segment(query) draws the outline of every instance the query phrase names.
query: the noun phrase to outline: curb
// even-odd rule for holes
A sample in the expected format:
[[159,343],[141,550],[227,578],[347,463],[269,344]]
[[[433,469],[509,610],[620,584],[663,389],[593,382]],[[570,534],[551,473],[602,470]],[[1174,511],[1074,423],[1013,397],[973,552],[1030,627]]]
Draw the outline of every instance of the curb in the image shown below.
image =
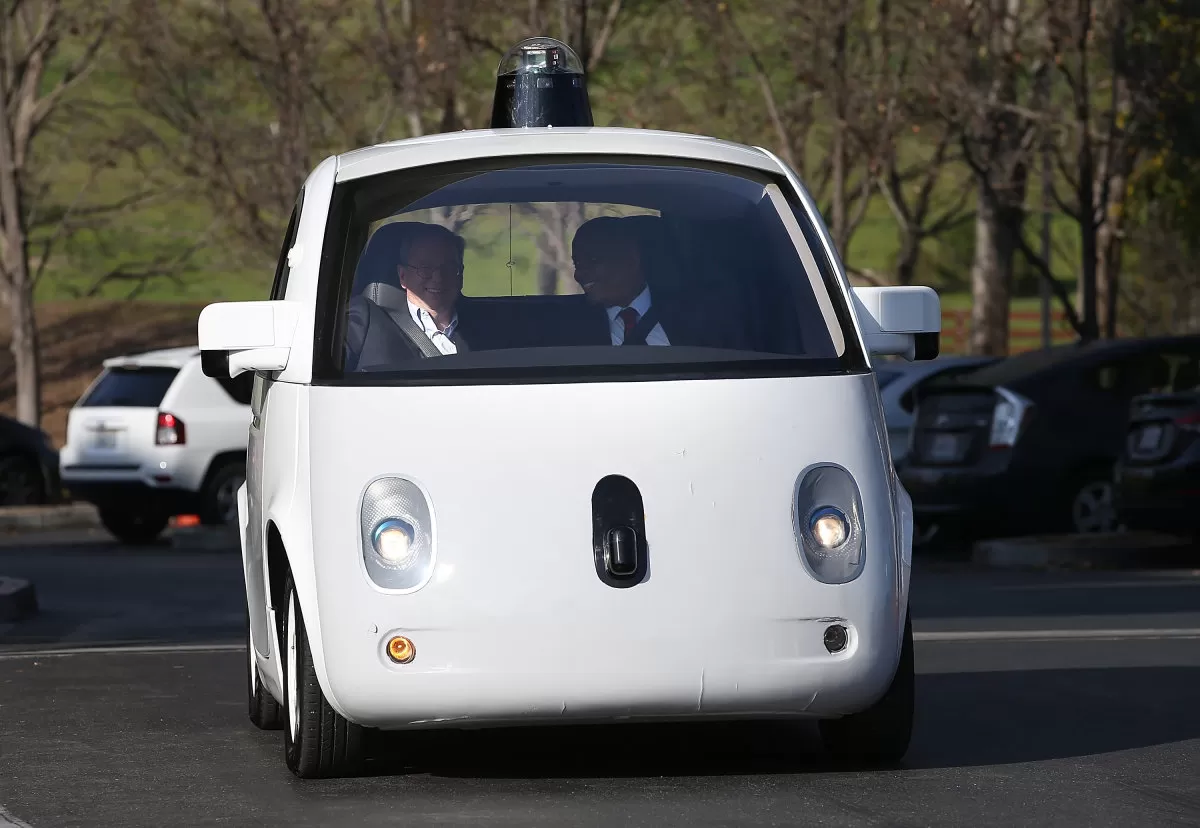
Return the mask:
[[1200,550],[1187,539],[1155,532],[1126,532],[1079,535],[1040,536],[982,541],[974,544],[970,561],[978,566],[1001,569],[1081,569],[1104,570],[1195,567],[1200,563]]
[[37,506],[0,507],[0,532],[15,532],[46,531],[75,528],[95,528],[101,526],[97,510],[89,503],[73,503],[63,505]]
[[13,622],[23,620],[39,612],[35,588],[32,582],[22,579],[0,576],[0,622]]

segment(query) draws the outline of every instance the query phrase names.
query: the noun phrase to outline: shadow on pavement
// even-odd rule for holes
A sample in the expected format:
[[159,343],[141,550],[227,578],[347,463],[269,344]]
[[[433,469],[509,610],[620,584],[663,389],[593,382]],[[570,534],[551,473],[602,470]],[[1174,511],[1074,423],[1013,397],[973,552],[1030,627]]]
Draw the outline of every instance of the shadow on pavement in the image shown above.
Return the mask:
[[[919,675],[918,710],[912,747],[900,770],[937,769],[1024,763],[1080,757],[1181,742],[1200,737],[1200,709],[1194,692],[1200,681],[1200,667],[1163,667],[1159,668],[1055,670]],[[712,724],[637,725],[377,734],[370,775],[430,774],[437,776],[483,778],[621,778],[829,772],[841,770],[824,757],[814,724],[716,723]]]

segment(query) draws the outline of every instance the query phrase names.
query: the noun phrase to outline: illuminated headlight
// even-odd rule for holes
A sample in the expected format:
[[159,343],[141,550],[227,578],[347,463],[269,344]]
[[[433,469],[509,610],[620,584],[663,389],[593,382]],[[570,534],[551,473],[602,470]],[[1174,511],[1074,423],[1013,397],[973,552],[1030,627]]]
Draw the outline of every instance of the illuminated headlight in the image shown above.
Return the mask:
[[373,534],[374,548],[388,565],[403,569],[411,565],[414,559],[416,532],[408,522],[398,518],[389,518],[379,523]]
[[848,519],[837,507],[824,507],[815,511],[809,521],[809,531],[817,544],[825,549],[835,549],[841,546],[850,535],[850,527]]
[[413,591],[420,588],[429,580],[434,568],[434,540],[432,512],[425,494],[412,482],[402,478],[388,477],[374,480],[364,493],[360,515],[362,549],[367,572],[372,581],[382,588],[403,591]]
[[824,583],[839,584],[851,581],[862,571],[865,558],[861,500],[855,479],[844,469],[833,464],[823,464],[810,468],[798,482],[794,504],[794,517],[802,560],[813,576]]

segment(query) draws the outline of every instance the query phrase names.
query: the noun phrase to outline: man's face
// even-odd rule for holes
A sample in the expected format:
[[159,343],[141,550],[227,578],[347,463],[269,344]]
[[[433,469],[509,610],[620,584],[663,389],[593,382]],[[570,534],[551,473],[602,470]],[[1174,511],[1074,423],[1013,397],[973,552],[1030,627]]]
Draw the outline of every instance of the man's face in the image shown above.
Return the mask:
[[640,293],[644,286],[639,255],[636,246],[628,239],[594,233],[576,238],[572,254],[575,267],[575,279],[591,300],[605,306],[626,306]]
[[400,282],[416,302],[435,312],[446,311],[452,308],[462,289],[463,277],[457,253],[450,243],[437,239],[418,239],[410,248],[407,261],[398,266]]

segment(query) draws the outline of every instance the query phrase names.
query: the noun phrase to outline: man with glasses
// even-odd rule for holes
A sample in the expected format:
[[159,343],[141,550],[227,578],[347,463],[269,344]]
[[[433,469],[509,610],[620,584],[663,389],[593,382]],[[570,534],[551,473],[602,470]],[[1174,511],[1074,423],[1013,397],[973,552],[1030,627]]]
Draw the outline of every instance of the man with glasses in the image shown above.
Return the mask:
[[473,340],[481,327],[468,298],[462,296],[465,240],[440,225],[411,222],[394,222],[381,226],[372,236],[360,260],[359,271],[368,273],[370,280],[361,294],[351,298],[348,310],[346,345],[347,368],[351,370],[384,370],[397,360],[462,353],[478,345]]

